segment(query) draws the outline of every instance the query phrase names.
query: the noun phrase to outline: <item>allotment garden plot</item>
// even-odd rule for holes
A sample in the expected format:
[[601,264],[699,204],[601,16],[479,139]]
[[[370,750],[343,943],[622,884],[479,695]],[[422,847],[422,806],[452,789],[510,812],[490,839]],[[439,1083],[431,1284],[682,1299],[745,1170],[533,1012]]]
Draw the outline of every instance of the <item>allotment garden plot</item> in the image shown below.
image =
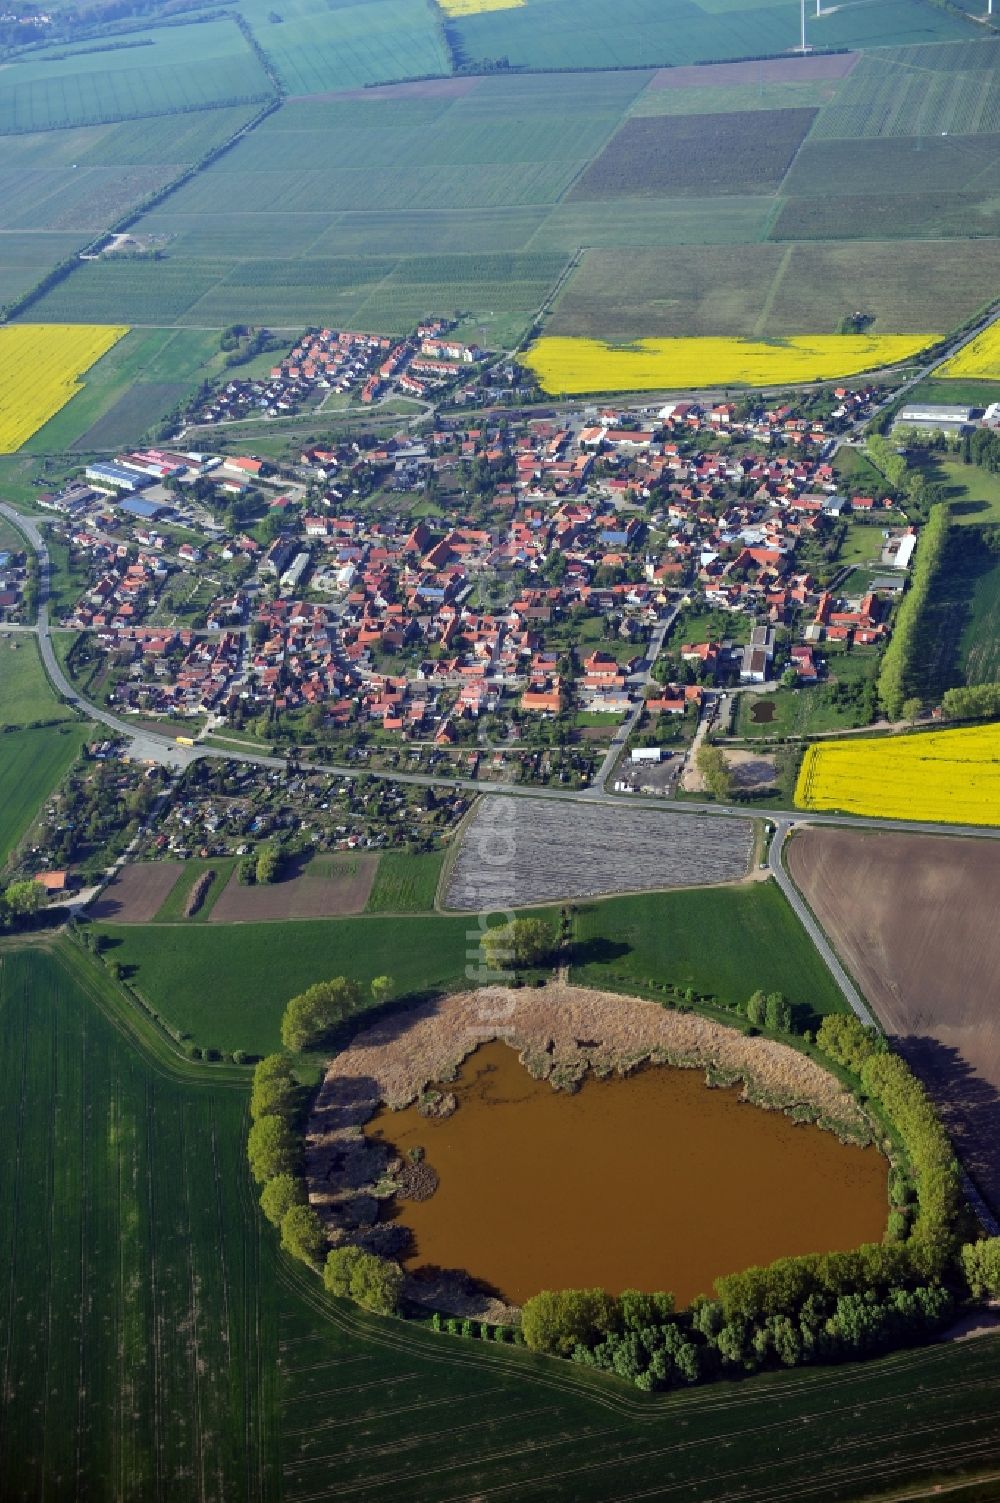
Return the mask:
[[128,863],[114,877],[90,911],[91,919],[127,923],[146,923],[152,920],[176,883],[184,865],[177,861]]
[[754,837],[750,820],[674,815],[668,817],[634,809],[541,800],[491,797],[483,801],[465,832],[447,890],[447,907],[468,911],[523,906],[546,901],[738,881],[748,873]]
[[1000,927],[996,922],[997,895],[1000,890],[1000,845],[988,840],[813,828],[797,833],[788,848],[788,869],[877,1014],[932,1092],[970,1172],[1000,1211],[1000,1025],[996,1002],[996,979],[1000,971]]

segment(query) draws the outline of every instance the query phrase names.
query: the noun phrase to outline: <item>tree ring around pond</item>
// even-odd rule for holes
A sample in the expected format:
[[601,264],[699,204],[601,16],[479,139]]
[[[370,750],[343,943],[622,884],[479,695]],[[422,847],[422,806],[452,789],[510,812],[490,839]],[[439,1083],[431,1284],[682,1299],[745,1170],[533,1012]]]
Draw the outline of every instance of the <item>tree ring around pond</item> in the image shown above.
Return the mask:
[[[462,1301],[456,1312],[493,1318],[542,1288],[584,1287],[668,1289],[684,1304],[724,1273],[786,1255],[844,1248],[883,1237],[887,1210],[887,1163],[875,1149],[860,1147],[871,1135],[855,1099],[815,1061],[786,1045],[656,1004],[564,985],[471,993],[433,1000],[362,1031],[329,1068],[318,1096],[309,1136],[310,1195],[333,1235],[399,1257],[408,1272],[408,1293],[445,1308],[449,1268]],[[346,1135],[357,1143],[359,1126],[373,1174],[417,1145],[440,1183],[426,1200],[374,1199],[355,1171],[329,1168]],[[428,1118],[414,1105],[427,1083],[443,1079],[460,1102],[454,1117]],[[705,1074],[724,1088],[706,1090]],[[642,1069],[643,1064],[696,1067]],[[754,1111],[749,1101],[779,1109]]]

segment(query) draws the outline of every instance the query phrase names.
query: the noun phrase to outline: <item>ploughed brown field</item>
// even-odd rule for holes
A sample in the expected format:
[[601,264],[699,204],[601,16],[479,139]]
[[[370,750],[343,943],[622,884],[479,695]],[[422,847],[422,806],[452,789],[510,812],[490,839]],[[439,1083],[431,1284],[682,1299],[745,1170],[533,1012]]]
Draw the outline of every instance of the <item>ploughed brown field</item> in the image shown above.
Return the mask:
[[933,1095],[969,1172],[996,1209],[1000,1210],[1000,843],[986,840],[812,828],[797,833],[788,848],[788,869],[883,1024]]
[[378,854],[345,853],[341,856],[321,856],[290,866],[280,880],[272,884],[250,886],[242,884],[235,869],[209,915],[208,923],[261,922],[272,920],[335,917],[363,912],[371,892],[379,860]]
[[174,886],[183,868],[183,863],[178,861],[127,864],[112,880],[89,913],[93,919],[123,923],[141,924],[151,922]]

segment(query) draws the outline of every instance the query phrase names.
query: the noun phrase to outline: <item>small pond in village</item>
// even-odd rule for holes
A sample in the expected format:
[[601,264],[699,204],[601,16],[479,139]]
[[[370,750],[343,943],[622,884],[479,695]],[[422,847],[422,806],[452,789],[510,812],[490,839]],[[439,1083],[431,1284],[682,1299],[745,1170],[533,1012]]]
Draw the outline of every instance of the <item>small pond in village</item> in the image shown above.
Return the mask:
[[752,706],[750,717],[753,724],[765,724],[773,722],[776,712],[776,706],[774,702],[769,700],[756,700]]
[[397,1112],[382,1110],[366,1131],[403,1154],[421,1148],[440,1182],[434,1194],[424,1201],[396,1200],[389,1214],[414,1234],[409,1270],[428,1265],[464,1270],[516,1304],[543,1288],[601,1286],[614,1293],[626,1288],[672,1291],[680,1305],[710,1288],[714,1277],[788,1255],[844,1249],[882,1238],[887,1216],[887,1162],[876,1149],[845,1146],[831,1133],[740,1101],[740,1088],[708,1088],[701,1070],[652,1066],[628,1077],[588,1078],[572,1095],[530,1076],[511,1047],[497,1041],[479,1047],[448,1086],[459,1106],[448,1118],[427,1118],[413,1105]]

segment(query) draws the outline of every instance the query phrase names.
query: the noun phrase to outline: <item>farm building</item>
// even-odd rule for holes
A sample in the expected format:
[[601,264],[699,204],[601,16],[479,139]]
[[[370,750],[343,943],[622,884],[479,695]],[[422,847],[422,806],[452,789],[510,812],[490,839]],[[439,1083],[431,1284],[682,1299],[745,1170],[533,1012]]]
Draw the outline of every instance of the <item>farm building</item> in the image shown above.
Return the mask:
[[86,478],[102,486],[109,486],[117,490],[134,491],[140,490],[153,483],[153,477],[136,469],[110,463],[94,462],[86,467]]
[[923,404],[902,407],[894,422],[893,429],[914,429],[933,432],[960,433],[973,427],[973,408],[938,404]]
[[155,521],[169,512],[169,507],[153,501],[136,497],[131,497],[119,502],[119,509],[129,515],[143,521]]

